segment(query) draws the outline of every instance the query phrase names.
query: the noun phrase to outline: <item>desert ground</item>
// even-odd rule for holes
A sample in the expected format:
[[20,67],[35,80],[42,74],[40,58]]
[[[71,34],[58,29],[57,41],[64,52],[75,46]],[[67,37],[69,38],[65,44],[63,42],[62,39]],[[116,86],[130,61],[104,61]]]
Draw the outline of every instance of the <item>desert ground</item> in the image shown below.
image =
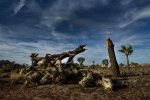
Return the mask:
[[[126,87],[116,89],[118,90],[114,90],[108,89],[106,90],[102,87],[81,87],[80,85],[76,84],[66,84],[62,85],[58,84],[48,84],[35,86],[31,86],[26,88],[23,87],[23,84],[15,84],[11,85],[11,81],[10,76],[8,73],[1,73],[0,80],[0,100],[150,100],[150,67],[133,67],[135,68],[131,68],[131,72],[130,74],[120,78],[117,78],[117,80],[123,81],[126,86]],[[110,69],[106,68],[101,68],[99,69],[90,69],[93,71],[97,72],[101,74],[106,74],[110,72]],[[126,71],[127,73],[127,68],[120,68],[120,71],[121,73]]]

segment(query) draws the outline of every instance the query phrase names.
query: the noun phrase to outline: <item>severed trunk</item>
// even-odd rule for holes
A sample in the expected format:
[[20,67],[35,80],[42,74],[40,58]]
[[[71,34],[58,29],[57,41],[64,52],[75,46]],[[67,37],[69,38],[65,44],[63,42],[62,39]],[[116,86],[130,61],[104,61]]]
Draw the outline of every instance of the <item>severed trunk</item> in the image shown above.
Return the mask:
[[114,45],[110,38],[106,39],[106,44],[108,51],[109,56],[111,65],[112,73],[114,77],[120,77],[121,76],[120,73],[118,64],[116,58],[114,50]]

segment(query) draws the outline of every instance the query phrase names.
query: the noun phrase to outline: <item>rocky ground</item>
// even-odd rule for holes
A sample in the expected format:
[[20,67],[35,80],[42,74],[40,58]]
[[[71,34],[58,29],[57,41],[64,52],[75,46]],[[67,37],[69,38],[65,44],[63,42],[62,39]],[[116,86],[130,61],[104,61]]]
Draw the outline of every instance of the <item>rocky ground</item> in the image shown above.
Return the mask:
[[120,78],[118,80],[124,83],[128,87],[121,88],[115,91],[109,90],[104,90],[104,88],[102,87],[96,87],[84,88],[80,86],[77,84],[67,84],[65,85],[51,84],[36,86],[31,87],[27,88],[23,88],[23,86],[22,84],[18,84],[10,85],[11,81],[9,78],[5,77],[0,79],[0,100],[150,100],[150,75],[133,75],[135,76],[131,76]]

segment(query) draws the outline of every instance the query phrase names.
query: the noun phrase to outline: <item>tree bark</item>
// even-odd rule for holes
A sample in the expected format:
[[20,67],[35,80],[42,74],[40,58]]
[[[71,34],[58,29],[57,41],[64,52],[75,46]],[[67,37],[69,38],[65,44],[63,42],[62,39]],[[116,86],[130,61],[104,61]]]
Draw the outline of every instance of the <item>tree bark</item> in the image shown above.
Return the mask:
[[43,59],[47,60],[46,61],[46,63],[44,64],[51,63],[52,60],[54,62],[52,64],[56,62],[57,59],[62,60],[67,57],[68,57],[68,59],[66,63],[67,66],[70,66],[72,60],[76,55],[85,51],[86,50],[88,49],[83,48],[87,45],[81,45],[79,46],[75,49],[71,51],[60,53],[62,54],[54,54],[52,55],[48,54],[47,53],[45,57],[36,57],[39,55],[36,53],[32,53],[30,57],[31,57],[32,61],[32,66],[36,66],[39,61]]
[[129,71],[130,71],[129,60],[128,55],[126,55],[127,65]]
[[114,50],[114,45],[111,39],[109,38],[107,39],[106,40],[106,44],[108,51],[109,56],[111,65],[112,73],[114,77],[121,77],[118,64],[116,58]]
[[67,64],[69,64],[76,55],[85,51],[86,50],[88,49],[83,48],[87,45],[81,45],[79,46],[75,49],[71,51],[60,53],[62,54],[56,54],[49,56],[49,59],[53,59],[57,58],[61,60],[67,57],[69,57],[66,63]]

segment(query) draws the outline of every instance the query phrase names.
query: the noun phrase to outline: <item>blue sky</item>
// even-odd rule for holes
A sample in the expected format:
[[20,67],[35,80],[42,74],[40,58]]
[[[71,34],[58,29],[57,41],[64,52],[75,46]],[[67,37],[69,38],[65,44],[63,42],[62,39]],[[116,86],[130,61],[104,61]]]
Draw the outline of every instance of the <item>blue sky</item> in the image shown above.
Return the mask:
[[[145,63],[150,63],[150,6],[150,0],[0,0],[0,56],[0,60],[6,60],[15,61],[18,63],[22,64],[24,63],[31,64],[30,58],[30,54],[34,52],[39,53],[39,56],[45,56],[46,53],[55,54],[74,49],[81,44],[86,44],[88,49],[88,50],[76,56],[73,61],[77,62],[77,57],[85,57],[85,61],[84,64],[91,64],[94,60],[96,64],[100,64],[104,58],[109,59],[108,54],[105,43],[105,41],[109,36],[115,44],[115,51],[118,63],[122,63],[126,64],[126,60],[125,55],[117,51],[121,48],[121,45],[126,45],[127,47],[130,43],[133,47],[134,52],[129,58],[130,62]],[[64,63],[66,60],[64,58]]]

